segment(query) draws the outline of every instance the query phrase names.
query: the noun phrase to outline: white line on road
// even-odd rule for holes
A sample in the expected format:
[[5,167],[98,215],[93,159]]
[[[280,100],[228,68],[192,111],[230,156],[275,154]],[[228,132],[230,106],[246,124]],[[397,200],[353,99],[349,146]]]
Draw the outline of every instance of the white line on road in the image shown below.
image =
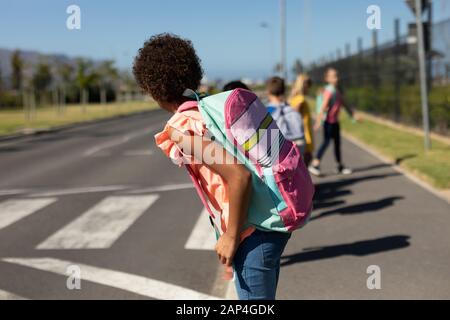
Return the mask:
[[157,195],[147,195],[143,196],[115,196],[106,198],[79,217],[61,229],[37,246],[37,249],[104,249],[109,248],[139,217],[160,197]]
[[203,209],[184,247],[189,250],[214,250],[215,245],[216,241],[214,229],[212,227],[210,223],[206,209]]
[[112,148],[127,142],[133,139],[143,135],[149,134],[152,132],[153,128],[154,127],[150,128],[147,128],[144,130],[139,131],[132,134],[127,135],[119,139],[114,140],[106,142],[107,143],[100,144],[89,149],[84,152],[84,156],[92,156],[97,153],[106,149]]
[[17,295],[0,289],[0,301],[9,300],[29,300],[25,298]]
[[218,298],[189,289],[175,285],[137,275],[97,267],[78,263],[51,258],[4,258],[3,261],[57,274],[66,275],[67,268],[72,265],[77,265],[81,271],[81,280],[89,281],[95,283],[116,288],[144,296],[164,300],[217,300]]
[[20,199],[8,200],[0,203],[0,229],[4,228],[29,215],[47,206],[57,200],[54,198],[43,198],[41,199]]
[[26,193],[26,190],[24,189],[13,189],[9,190],[0,190],[0,196],[10,195],[14,195]]
[[135,190],[127,192],[125,193],[127,194],[131,194],[150,193],[156,192],[173,191],[186,189],[190,189],[194,188],[193,184],[191,183],[186,183],[184,184],[173,184],[158,186],[140,189]]
[[147,150],[145,149],[143,150],[131,150],[124,152],[124,156],[149,156],[154,154],[155,153],[151,150]]
[[107,192],[124,190],[130,188],[127,186],[119,186],[121,185],[116,186],[112,185],[114,186],[100,186],[86,187],[72,188],[61,190],[62,189],[44,191],[32,194],[31,197],[56,196],[69,195],[85,193]]

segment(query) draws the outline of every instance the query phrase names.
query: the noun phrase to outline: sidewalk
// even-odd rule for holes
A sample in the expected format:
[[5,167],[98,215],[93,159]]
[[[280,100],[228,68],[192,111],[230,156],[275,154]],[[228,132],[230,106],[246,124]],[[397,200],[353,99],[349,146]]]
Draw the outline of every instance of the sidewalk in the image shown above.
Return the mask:
[[[328,150],[323,164],[325,178],[315,179],[316,189],[315,210],[311,222],[303,229],[294,234],[283,256],[278,299],[413,299],[450,298],[450,270],[448,266],[450,255],[448,248],[450,241],[450,205],[446,202],[413,182],[387,164],[380,161],[361,148],[344,139],[343,152],[345,163],[356,171],[352,176],[338,176],[332,173],[334,168],[331,149]],[[366,284],[368,276],[367,268],[372,265],[380,266],[381,272],[381,290],[369,290]]]

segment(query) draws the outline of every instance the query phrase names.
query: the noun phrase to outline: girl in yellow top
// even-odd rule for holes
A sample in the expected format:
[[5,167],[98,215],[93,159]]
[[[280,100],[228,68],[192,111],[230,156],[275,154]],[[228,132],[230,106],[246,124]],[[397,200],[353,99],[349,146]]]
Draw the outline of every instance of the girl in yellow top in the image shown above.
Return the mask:
[[308,103],[306,99],[306,96],[312,84],[311,80],[308,75],[304,74],[300,74],[297,78],[292,88],[291,94],[289,98],[289,104],[297,111],[301,114],[303,120],[303,124],[306,144],[304,158],[305,164],[308,166],[312,160],[313,156],[314,149],[313,132],[313,127],[310,108]]

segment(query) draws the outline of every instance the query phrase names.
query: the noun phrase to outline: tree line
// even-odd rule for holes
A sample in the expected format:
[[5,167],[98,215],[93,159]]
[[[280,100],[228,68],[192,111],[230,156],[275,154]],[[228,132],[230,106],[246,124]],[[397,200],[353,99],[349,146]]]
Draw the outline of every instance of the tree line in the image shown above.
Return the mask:
[[67,104],[79,104],[86,105],[90,103],[105,103],[113,101],[129,101],[140,95],[133,77],[129,72],[119,70],[112,59],[98,62],[83,58],[77,58],[68,62],[55,62],[45,57],[41,57],[38,63],[33,65],[26,62],[19,50],[15,50],[10,57],[11,74],[6,78],[0,68],[0,109],[11,108],[48,105],[54,105],[63,106]]

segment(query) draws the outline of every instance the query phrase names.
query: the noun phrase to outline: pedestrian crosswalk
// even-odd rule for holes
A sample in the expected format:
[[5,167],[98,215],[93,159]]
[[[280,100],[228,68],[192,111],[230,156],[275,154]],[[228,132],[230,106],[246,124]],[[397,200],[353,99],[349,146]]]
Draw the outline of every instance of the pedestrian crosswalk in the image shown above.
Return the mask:
[[[101,199],[86,211],[78,213],[74,219],[66,224],[37,245],[35,249],[42,250],[98,249],[108,249],[161,197],[156,193],[141,193],[145,191],[171,191],[172,187],[165,188],[160,187],[146,190],[141,190],[134,195],[133,192],[121,190],[122,194],[109,196]],[[8,199],[0,202],[0,230],[10,226],[33,214],[37,214],[52,204],[58,201],[63,201],[64,197],[57,198],[54,192],[52,197],[38,197],[38,195],[48,195],[44,193],[38,194],[31,194],[26,197]],[[199,214],[196,222],[184,246],[188,250],[213,250],[216,241],[214,232],[209,221],[207,212],[204,208]],[[59,195],[66,196],[73,193],[65,193],[63,189]],[[184,189],[188,186],[183,184],[176,187]]]
[[215,242],[216,244],[215,231],[214,233],[208,215],[209,215],[206,209],[204,209],[200,214],[196,223],[185,245],[185,249],[192,250],[214,250]]
[[67,275],[67,271],[70,266],[77,266],[81,272],[80,276],[83,281],[88,281],[124,290],[155,299],[170,300],[216,300],[219,298],[179,286],[160,281],[137,275],[131,274],[125,272],[112,270],[74,262],[45,257],[43,258],[4,258],[2,261],[28,267],[39,270],[55,273],[61,275]]
[[115,196],[106,198],[37,246],[37,249],[102,249],[109,248],[154,202],[158,199],[158,195],[150,195],[146,196]]
[[41,198],[37,199],[13,199],[4,201],[0,203],[0,230],[24,218],[33,213],[38,211],[56,201],[56,198]]
[[[150,188],[134,193],[128,189],[114,189],[108,192],[114,192],[105,196],[102,189],[102,195],[91,205],[83,211],[72,213],[72,220],[66,221],[56,230],[35,242],[31,247],[37,250],[33,257],[22,257],[18,258],[11,255],[0,257],[0,262],[22,266],[65,276],[66,266],[70,264],[82,265],[83,279],[103,285],[132,292],[144,296],[160,299],[216,299],[213,296],[146,277],[126,272],[102,268],[96,266],[66,261],[48,257],[49,250],[72,250],[109,249],[120,238],[145,214],[156,213],[151,210],[165,192],[175,189],[187,189],[191,187],[186,184]],[[67,193],[63,190],[58,194],[54,193],[50,194],[41,193],[13,195],[5,200],[0,200],[0,236],[3,231],[26,218],[35,215],[43,214],[40,224],[48,217],[48,212],[57,212],[60,208],[71,211],[72,192]],[[214,250],[215,236],[209,221],[207,212],[199,210],[196,216],[197,220],[190,234],[186,236],[184,249],[191,250],[209,251]],[[0,300],[11,299],[15,300],[23,298],[0,287]],[[90,193],[82,193],[80,197],[96,197]],[[42,258],[38,258],[40,251]],[[47,208],[52,211],[46,212]]]
[[20,296],[10,292],[3,290],[0,289],[0,301],[9,300],[25,300],[27,299]]

